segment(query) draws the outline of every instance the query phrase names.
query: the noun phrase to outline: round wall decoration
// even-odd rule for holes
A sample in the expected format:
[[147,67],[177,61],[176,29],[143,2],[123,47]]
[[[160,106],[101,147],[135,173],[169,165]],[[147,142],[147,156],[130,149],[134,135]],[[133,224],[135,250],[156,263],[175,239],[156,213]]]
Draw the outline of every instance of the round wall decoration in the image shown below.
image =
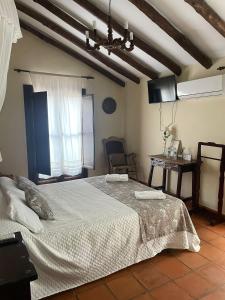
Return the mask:
[[102,108],[105,113],[110,114],[114,113],[116,109],[117,105],[116,101],[112,98],[110,97],[108,97],[104,99],[102,104]]

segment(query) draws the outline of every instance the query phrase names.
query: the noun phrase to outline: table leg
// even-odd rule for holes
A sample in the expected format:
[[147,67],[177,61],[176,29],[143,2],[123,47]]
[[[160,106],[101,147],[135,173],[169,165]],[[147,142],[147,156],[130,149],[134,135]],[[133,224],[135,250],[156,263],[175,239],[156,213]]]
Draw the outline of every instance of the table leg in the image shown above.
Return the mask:
[[197,195],[198,193],[197,188],[198,190],[197,183],[197,167],[196,165],[192,172],[192,209],[196,209],[198,205],[197,200]]
[[196,187],[195,192],[196,193],[195,196],[195,204],[194,202],[195,207],[193,208],[197,209],[199,208],[199,204],[200,192],[200,174],[201,162],[198,162],[195,168],[195,183]]
[[166,188],[166,183],[167,173],[167,169],[165,168],[163,168],[163,174],[162,187],[162,191],[165,192]]
[[220,222],[222,218],[223,203],[224,193],[224,178],[225,166],[224,168],[225,160],[225,148],[223,148],[222,153],[222,157],[220,167],[219,187],[218,196],[218,221]]
[[150,186],[152,186],[152,181],[154,169],[154,166],[152,165],[150,170],[148,182],[148,186],[152,187]]
[[177,188],[176,195],[179,199],[181,195],[182,178],[183,173],[180,167],[178,167],[178,175]]

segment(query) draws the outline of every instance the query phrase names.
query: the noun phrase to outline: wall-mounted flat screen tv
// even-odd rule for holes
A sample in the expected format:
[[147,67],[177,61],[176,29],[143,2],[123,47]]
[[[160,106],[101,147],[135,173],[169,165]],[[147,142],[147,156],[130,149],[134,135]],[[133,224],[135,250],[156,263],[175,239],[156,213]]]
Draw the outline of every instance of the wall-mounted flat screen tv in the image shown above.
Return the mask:
[[173,76],[170,76],[148,81],[148,88],[149,104],[153,103],[168,102],[175,101],[178,99],[177,96],[177,91],[176,78],[173,74]]

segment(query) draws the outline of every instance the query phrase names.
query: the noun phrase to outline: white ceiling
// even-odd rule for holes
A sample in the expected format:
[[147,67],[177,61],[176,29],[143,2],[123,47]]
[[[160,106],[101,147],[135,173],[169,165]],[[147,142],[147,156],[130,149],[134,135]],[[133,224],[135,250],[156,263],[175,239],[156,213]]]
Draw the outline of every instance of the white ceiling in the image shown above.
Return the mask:
[[[194,43],[197,47],[214,60],[218,58],[225,57],[225,38],[221,35],[200,16],[192,7],[182,0],[145,0],[151,4]],[[135,33],[146,42],[151,44],[172,59],[181,66],[199,63],[193,58],[161,29],[131,3],[127,0],[112,0],[112,17],[122,25],[128,20],[130,29],[134,30]],[[79,21],[85,25],[91,28],[93,20],[97,20],[97,29],[106,35],[107,29],[106,25],[76,3],[72,0],[51,0],[52,3],[57,5]],[[87,53],[52,31],[19,11],[20,18],[42,32],[51,36],[92,60],[123,80],[127,81],[127,79],[99,62]],[[30,6],[75,35],[85,41],[85,37],[81,33],[74,29],[69,25],[62,21],[40,5],[30,0],[20,0],[20,2]],[[149,66],[158,72],[170,72],[167,68],[153,58],[143,52],[143,51],[136,47],[131,53],[146,66]],[[208,4],[225,20],[225,1],[217,0],[207,0]],[[109,57],[139,77],[144,77],[144,75],[113,54]],[[108,0],[88,0],[107,13],[108,7]],[[102,49],[101,52],[107,55],[106,49]]]

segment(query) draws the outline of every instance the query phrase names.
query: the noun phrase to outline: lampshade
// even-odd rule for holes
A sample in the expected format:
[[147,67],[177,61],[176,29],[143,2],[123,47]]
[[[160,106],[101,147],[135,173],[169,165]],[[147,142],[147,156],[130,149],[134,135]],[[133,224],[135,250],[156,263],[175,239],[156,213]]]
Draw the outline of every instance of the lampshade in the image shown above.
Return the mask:
[[0,153],[0,161],[1,163],[3,159],[2,158],[1,151]]

